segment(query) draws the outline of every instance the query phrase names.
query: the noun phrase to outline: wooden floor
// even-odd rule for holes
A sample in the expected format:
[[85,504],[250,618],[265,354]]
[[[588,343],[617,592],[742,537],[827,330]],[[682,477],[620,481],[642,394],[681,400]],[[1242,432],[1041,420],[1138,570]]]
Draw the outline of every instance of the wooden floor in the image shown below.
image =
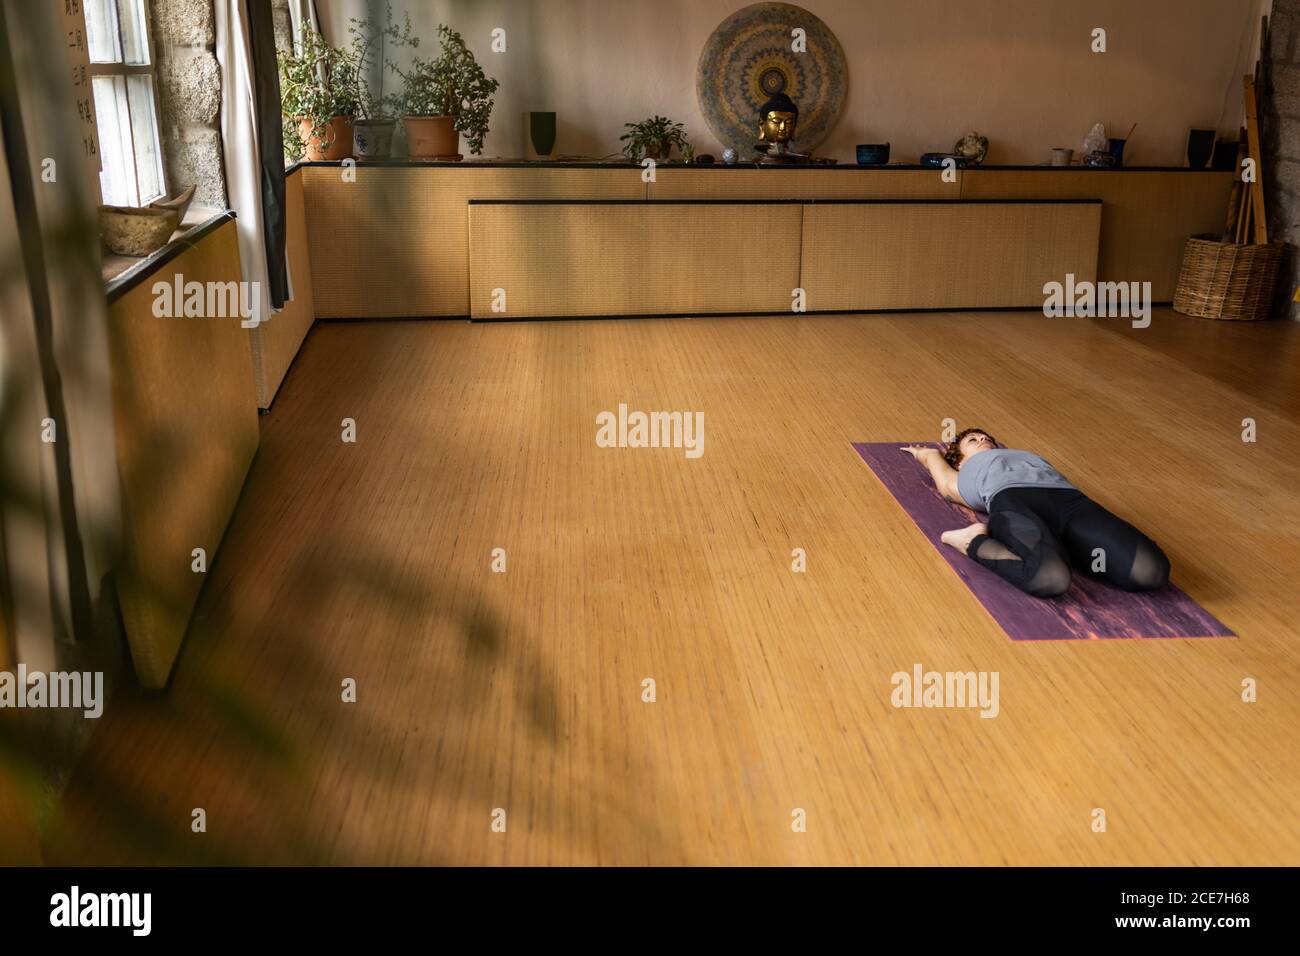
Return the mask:
[[[317,325],[263,427],[262,448],[209,579],[171,690],[163,697],[118,696],[64,800],[45,851],[50,862],[258,862],[537,864],[1300,864],[1300,612],[1300,325],[1211,323],[1160,311],[1146,331],[1119,320],[1051,319],[1025,313],[471,324],[455,321]],[[1170,553],[1176,582],[1240,635],[1233,639],[1012,644],[853,453],[849,442],[934,439],[948,416],[1045,455],[1102,503],[1134,519]],[[595,416],[624,402],[632,409],[704,411],[706,454],[596,447]],[[892,708],[892,673],[924,669],[999,672],[1001,714]],[[341,419],[356,419],[358,442],[340,442]],[[1257,420],[1258,442],[1242,443],[1242,419]],[[357,703],[340,702],[343,679],[356,679]],[[206,810],[207,833],[191,833],[192,809]],[[1258,702],[1241,701],[1243,678],[1257,681]],[[791,572],[793,548],[806,550],[807,573]],[[507,572],[491,573],[494,548],[506,550]],[[806,833],[792,832],[794,809],[806,811]],[[645,679],[656,681],[657,701],[642,702]],[[506,832],[492,832],[495,809],[506,811]],[[1106,832],[1093,832],[1094,809],[1105,810]]]

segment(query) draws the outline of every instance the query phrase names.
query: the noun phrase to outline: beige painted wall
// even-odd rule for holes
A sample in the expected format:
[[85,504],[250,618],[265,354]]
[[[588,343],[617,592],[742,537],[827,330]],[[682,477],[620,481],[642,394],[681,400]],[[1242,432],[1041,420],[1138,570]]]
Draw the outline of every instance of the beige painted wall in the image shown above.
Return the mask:
[[[850,163],[855,142],[892,141],[895,161],[911,159],[928,150],[947,150],[970,127],[991,138],[990,163],[1045,162],[1050,146],[1078,147],[1093,122],[1106,122],[1111,135],[1122,135],[1137,121],[1131,163],[1182,165],[1188,126],[1214,126],[1229,132],[1240,124],[1240,76],[1254,67],[1259,14],[1272,0],[805,0],[801,5],[821,18],[837,36],[848,58],[850,87],[843,117],[818,152]],[[418,32],[431,44],[439,21],[460,31],[483,65],[502,84],[484,156],[522,155],[521,111],[549,109],[560,113],[560,152],[598,156],[617,151],[623,122],[661,113],[683,122],[700,152],[719,150],[696,105],[695,71],[702,44],[722,19],[745,4],[734,0],[392,0],[395,12],[408,11]],[[324,34],[335,44],[345,39],[348,18],[362,13],[369,0],[316,0]],[[502,55],[489,51],[491,29],[505,27],[509,49]],[[1108,30],[1108,53],[1091,53],[1091,31],[1098,26]]]

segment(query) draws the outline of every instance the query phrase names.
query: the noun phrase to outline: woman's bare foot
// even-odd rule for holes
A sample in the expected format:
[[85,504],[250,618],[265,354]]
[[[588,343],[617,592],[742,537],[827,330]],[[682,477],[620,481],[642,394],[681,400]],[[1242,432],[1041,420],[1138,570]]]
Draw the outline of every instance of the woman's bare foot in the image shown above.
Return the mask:
[[971,542],[977,535],[987,535],[987,526],[982,523],[975,523],[966,528],[946,532],[941,535],[942,542],[948,545],[961,553],[965,555]]

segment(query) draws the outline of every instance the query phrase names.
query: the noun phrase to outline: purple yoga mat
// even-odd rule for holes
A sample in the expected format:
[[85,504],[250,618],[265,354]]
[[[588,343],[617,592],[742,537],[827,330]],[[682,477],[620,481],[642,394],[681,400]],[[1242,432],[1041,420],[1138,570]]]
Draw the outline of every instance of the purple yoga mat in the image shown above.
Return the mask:
[[942,532],[970,525],[984,516],[970,509],[940,497],[924,467],[900,448],[909,444],[939,446],[924,442],[899,442],[891,443],[854,443],[852,447],[1010,638],[1017,641],[1126,638],[1231,637],[1235,634],[1171,583],[1158,591],[1130,593],[1078,572],[1066,593],[1054,599],[1041,599],[1027,595],[986,568],[940,542]]

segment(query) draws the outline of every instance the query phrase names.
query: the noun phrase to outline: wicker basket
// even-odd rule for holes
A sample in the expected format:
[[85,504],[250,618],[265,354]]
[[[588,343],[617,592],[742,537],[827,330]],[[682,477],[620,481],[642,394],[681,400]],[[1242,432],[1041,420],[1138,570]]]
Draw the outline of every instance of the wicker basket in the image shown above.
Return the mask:
[[1264,244],[1244,244],[1228,243],[1200,235],[1187,241],[1173,304],[1175,310],[1186,315],[1223,320],[1257,320],[1269,317],[1283,247],[1281,241]]

